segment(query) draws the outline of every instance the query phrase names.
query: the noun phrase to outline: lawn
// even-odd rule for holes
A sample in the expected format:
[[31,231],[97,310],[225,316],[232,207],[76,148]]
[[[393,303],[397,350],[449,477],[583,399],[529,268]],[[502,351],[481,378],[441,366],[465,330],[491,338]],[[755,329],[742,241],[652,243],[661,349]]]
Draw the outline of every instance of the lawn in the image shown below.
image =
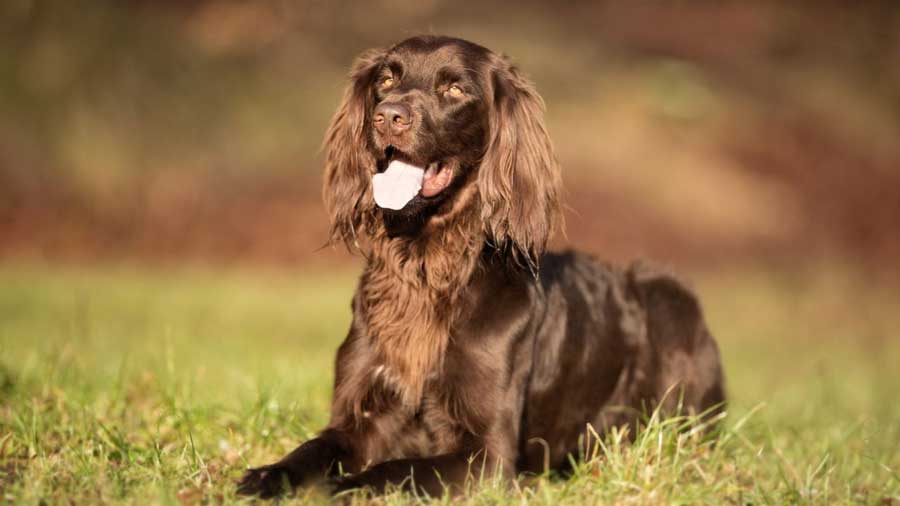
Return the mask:
[[[0,269],[0,502],[18,504],[228,504],[242,501],[234,496],[234,481],[246,466],[270,462],[316,432],[327,419],[334,352],[348,326],[350,297],[356,280],[353,270],[266,271],[121,267],[85,268],[8,264]],[[552,476],[530,477],[509,487],[485,482],[463,500],[471,504],[900,504],[900,341],[898,334],[900,294],[872,287],[846,270],[828,267],[815,275],[774,274],[759,270],[693,276],[724,354],[730,404],[717,444],[677,427],[683,421],[655,422],[629,446],[610,434],[602,453],[565,481]],[[316,489],[300,491],[288,504],[326,503],[328,495]],[[373,501],[382,505],[425,501],[397,493]]]

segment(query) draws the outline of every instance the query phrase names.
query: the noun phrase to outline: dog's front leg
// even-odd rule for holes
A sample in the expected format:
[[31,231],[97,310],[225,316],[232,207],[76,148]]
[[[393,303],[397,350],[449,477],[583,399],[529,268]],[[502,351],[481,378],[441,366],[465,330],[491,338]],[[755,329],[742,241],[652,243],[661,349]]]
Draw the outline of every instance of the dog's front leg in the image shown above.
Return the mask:
[[349,455],[344,435],[334,430],[326,430],[317,437],[307,441],[277,462],[248,470],[239,481],[237,492],[242,495],[253,495],[265,498],[271,498],[288,492],[302,483],[336,473],[337,463]]
[[463,451],[430,457],[392,460],[380,463],[361,473],[343,477],[337,481],[334,493],[359,488],[367,488],[378,494],[384,493],[389,486],[396,486],[408,492],[420,493],[434,497],[439,497],[446,491],[455,494],[464,490],[468,480],[488,479],[499,474],[511,478],[515,472],[510,462],[482,450],[473,452]]

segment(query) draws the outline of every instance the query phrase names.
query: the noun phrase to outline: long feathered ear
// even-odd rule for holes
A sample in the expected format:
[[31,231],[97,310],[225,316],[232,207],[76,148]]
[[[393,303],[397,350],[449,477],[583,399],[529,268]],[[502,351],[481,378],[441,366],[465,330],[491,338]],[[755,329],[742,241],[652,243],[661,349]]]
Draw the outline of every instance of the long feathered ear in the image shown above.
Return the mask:
[[359,247],[356,240],[358,234],[369,230],[374,222],[374,206],[370,189],[370,180],[375,171],[375,159],[367,148],[369,142],[367,125],[371,122],[370,113],[374,100],[371,87],[375,78],[375,72],[383,59],[384,51],[376,49],[363,53],[354,64],[350,76],[351,81],[345,91],[342,102],[332,119],[324,141],[326,163],[323,192],[323,197],[331,222],[329,242],[333,244],[343,242],[351,250]]
[[561,223],[560,203],[561,181],[560,171],[543,118],[544,102],[534,88],[505,57],[498,57],[492,69],[491,84],[493,89],[489,120],[489,141],[478,175],[478,183],[482,204],[482,218],[488,234],[501,249],[507,248],[534,269],[551,235]]

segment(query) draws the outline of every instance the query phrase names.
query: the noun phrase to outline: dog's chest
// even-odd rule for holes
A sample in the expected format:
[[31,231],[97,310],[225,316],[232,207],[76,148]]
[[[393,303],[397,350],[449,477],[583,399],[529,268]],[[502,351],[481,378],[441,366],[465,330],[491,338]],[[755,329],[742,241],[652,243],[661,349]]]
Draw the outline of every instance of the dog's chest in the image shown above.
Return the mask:
[[[406,378],[403,374],[399,373],[396,367],[385,363],[381,363],[373,367],[370,380],[373,385],[377,385],[386,391],[396,395],[402,399],[408,399],[407,391],[410,386]],[[422,374],[423,388],[440,380],[438,373],[435,370]],[[413,410],[418,406],[412,406]]]
[[[398,458],[434,455],[455,451],[458,447],[462,432],[462,425],[449,413],[451,391],[442,383],[440,374],[432,373],[426,382],[425,390],[419,403],[414,406],[396,406],[381,413],[367,413],[363,415],[374,421],[387,416],[391,424],[400,428],[405,443],[398,454],[392,457]],[[379,390],[395,393],[392,397],[398,400],[404,398],[400,390],[404,388],[402,377],[393,372],[389,366],[382,364],[374,368],[372,374],[373,385]]]
[[372,379],[383,383],[401,396],[405,404],[420,402],[427,382],[431,381],[433,372],[439,369],[448,339],[449,330],[446,316],[436,311],[438,295],[428,290],[410,290],[385,283],[381,290],[373,286],[374,282],[369,284],[362,290],[363,295],[365,331],[375,364],[372,368]]

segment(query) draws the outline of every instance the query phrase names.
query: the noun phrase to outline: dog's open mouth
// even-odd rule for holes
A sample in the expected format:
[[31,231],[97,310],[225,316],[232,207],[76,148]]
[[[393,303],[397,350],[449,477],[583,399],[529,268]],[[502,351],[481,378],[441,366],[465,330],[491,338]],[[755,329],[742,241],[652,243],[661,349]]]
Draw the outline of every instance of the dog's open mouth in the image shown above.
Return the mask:
[[385,150],[385,160],[380,172],[385,172],[392,162],[401,162],[409,166],[418,168],[424,171],[419,194],[427,199],[438,195],[449,186],[453,179],[454,172],[452,164],[445,160],[431,161],[423,170],[421,164],[411,161],[410,157],[390,144]]
[[433,161],[427,164],[423,164],[413,161],[390,145],[385,151],[385,159],[379,166],[379,172],[373,177],[374,195],[377,204],[382,208],[398,210],[403,208],[411,201],[417,197],[428,199],[438,196],[449,187],[453,180],[454,172],[454,167],[452,163],[445,160]]

